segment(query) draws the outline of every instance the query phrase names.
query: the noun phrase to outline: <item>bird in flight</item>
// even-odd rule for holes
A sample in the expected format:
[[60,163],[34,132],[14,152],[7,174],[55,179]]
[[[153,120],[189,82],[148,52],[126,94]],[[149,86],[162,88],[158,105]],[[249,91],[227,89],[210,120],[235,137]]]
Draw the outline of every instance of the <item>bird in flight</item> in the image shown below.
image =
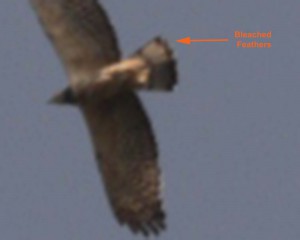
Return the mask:
[[165,218],[160,192],[160,169],[158,163],[158,153],[157,146],[150,122],[135,91],[140,90],[155,90],[168,91],[172,90],[176,83],[176,63],[172,52],[166,41],[159,37],[155,38],[126,59],[121,59],[121,55],[113,28],[105,11],[98,1],[94,0],[30,0],[33,8],[37,14],[46,34],[53,44],[65,68],[69,81],[69,85],[50,100],[54,103],[77,106],[85,118],[91,137],[99,169],[101,173],[110,204],[115,215],[120,224],[125,224],[135,233],[141,233],[145,235],[160,233],[166,227]]

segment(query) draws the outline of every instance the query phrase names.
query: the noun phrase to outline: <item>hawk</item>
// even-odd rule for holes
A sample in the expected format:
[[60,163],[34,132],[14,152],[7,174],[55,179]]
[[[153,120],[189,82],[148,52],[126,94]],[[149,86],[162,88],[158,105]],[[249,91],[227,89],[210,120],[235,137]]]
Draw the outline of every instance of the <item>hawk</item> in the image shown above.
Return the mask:
[[97,0],[30,0],[47,35],[53,44],[66,70],[69,80],[69,85],[50,100],[54,103],[77,106],[85,118],[91,137],[99,169],[101,173],[110,204],[116,217],[120,224],[126,224],[134,233],[151,234],[157,234],[165,228],[165,216],[160,195],[160,171],[158,163],[158,150],[150,122],[135,91],[140,89],[170,91],[176,83],[176,65],[172,51],[164,39],[157,37],[141,48],[128,58],[122,60],[116,37],[112,26],[104,9]]

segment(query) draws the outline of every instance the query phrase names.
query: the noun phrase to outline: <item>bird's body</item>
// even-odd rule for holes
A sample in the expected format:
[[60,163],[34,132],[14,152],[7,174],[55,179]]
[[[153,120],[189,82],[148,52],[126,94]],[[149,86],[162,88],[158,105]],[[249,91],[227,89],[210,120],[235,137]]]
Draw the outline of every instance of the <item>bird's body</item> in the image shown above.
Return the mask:
[[98,165],[102,174],[107,194],[114,213],[121,224],[127,224],[134,232],[151,233],[157,233],[165,227],[165,216],[162,206],[160,195],[160,172],[157,159],[158,159],[157,147],[150,123],[137,96],[134,92],[135,89],[151,89],[170,90],[176,82],[175,69],[175,63],[172,54],[165,41],[158,38],[150,42],[127,60],[121,61],[121,56],[113,29],[103,8],[94,0],[30,0],[48,36],[51,40],[66,69],[70,82],[69,86],[55,97],[53,101],[65,104],[72,104],[79,107],[88,125],[94,147]]

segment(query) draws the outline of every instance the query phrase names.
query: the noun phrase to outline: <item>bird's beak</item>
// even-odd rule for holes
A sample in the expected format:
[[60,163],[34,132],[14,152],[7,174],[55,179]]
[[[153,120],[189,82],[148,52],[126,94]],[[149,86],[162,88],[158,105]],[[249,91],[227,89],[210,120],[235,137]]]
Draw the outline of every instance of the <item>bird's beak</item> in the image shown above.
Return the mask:
[[77,103],[76,99],[71,89],[72,88],[68,88],[70,87],[66,88],[62,91],[55,94],[52,98],[47,101],[48,104],[52,104],[67,105],[76,105]]
[[63,104],[64,102],[64,98],[63,94],[59,93],[60,94],[57,94],[50,98],[47,102],[49,104]]

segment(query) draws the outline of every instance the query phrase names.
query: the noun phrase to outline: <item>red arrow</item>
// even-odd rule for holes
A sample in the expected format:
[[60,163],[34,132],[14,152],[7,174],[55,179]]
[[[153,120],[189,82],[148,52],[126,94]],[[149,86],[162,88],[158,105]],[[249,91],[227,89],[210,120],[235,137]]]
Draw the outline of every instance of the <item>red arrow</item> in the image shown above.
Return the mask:
[[192,39],[189,37],[185,37],[187,38],[178,39],[177,42],[184,44],[191,44],[191,42],[227,42],[230,40],[227,38],[218,38],[202,39]]

